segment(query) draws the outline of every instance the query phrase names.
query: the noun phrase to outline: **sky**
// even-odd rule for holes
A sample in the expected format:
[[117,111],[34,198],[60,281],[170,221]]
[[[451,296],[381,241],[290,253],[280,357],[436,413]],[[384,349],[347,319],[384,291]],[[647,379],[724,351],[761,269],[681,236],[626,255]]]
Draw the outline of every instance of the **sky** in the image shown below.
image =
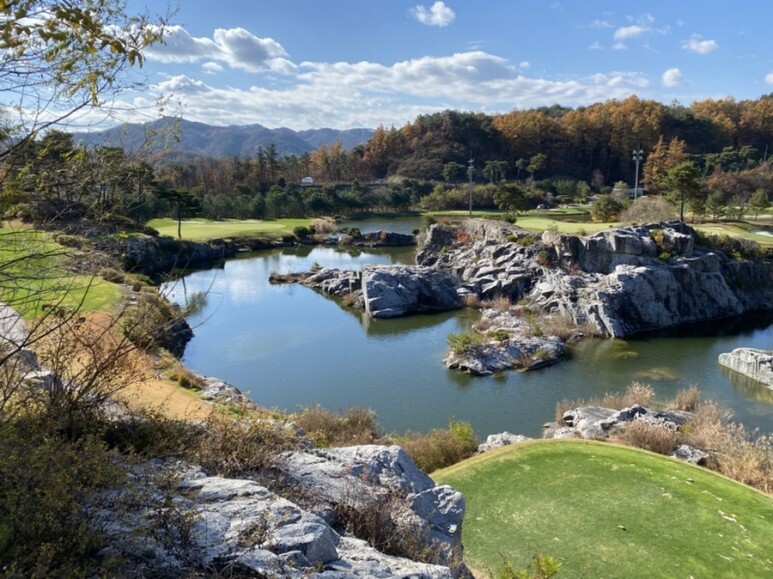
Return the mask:
[[[709,98],[756,99],[773,91],[772,1],[732,2],[725,0],[651,0],[643,3],[624,0],[448,0],[424,3],[394,0],[182,0],[171,18],[165,44],[149,50],[143,72],[148,86],[142,94],[126,95],[143,115],[151,115],[147,106],[160,97],[168,98],[164,113],[216,125],[260,124],[270,128],[287,127],[292,129],[400,127],[421,115],[450,109],[491,114],[554,104],[576,107],[630,96],[685,104]],[[128,11],[158,13],[160,3],[147,0],[128,0]]]

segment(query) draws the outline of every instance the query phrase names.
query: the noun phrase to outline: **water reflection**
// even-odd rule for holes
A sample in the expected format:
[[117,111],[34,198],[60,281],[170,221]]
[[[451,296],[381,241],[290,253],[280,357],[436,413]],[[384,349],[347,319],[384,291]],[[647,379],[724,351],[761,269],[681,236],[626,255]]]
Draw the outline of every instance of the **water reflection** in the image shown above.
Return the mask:
[[[289,411],[318,403],[333,410],[361,406],[373,409],[387,432],[420,431],[446,426],[450,418],[470,421],[480,435],[507,430],[539,437],[542,424],[554,416],[556,402],[565,399],[586,399],[624,390],[634,379],[654,385],[658,399],[672,399],[679,390],[698,383],[707,399],[714,399],[734,410],[737,419],[752,427],[773,432],[773,394],[720,372],[717,356],[738,347],[770,348],[773,338],[770,316],[758,316],[713,327],[699,326],[668,333],[650,334],[626,340],[588,340],[573,346],[568,360],[536,372],[510,372],[488,377],[473,377],[446,369],[442,361],[447,349],[448,334],[468,331],[478,313],[470,310],[376,321],[300,285],[270,285],[267,280],[272,271],[286,273],[310,270],[312,265],[356,269],[368,264],[413,263],[413,248],[378,249],[307,247],[258,252],[226,263],[224,270],[196,272],[185,278],[187,294],[208,289],[209,297],[202,312],[191,318],[196,335],[186,350],[183,361],[198,373],[221,377],[247,392],[260,404]],[[180,289],[172,298],[182,301],[185,293]]]
[[773,404],[773,388],[769,387],[764,384],[745,375],[737,372],[729,368],[720,365],[719,370],[731,383],[735,389],[746,397],[761,403],[769,404]]

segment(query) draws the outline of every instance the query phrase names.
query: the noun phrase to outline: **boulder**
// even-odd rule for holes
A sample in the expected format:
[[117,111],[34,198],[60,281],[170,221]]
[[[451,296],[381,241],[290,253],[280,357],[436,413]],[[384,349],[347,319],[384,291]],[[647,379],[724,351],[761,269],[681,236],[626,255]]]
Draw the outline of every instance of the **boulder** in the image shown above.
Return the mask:
[[691,446],[682,444],[678,447],[671,456],[674,458],[699,466],[706,466],[707,462],[710,457],[710,455],[704,451]]
[[565,411],[560,422],[556,425],[548,424],[543,434],[544,438],[568,438],[607,439],[614,434],[618,434],[635,421],[643,421],[652,425],[676,431],[690,420],[692,414],[685,411],[655,411],[636,404],[630,407],[620,410],[601,407],[581,407]]
[[738,348],[729,353],[721,353],[718,358],[719,364],[751,378],[768,386],[773,388],[773,350],[763,350],[748,348]]
[[479,445],[478,449],[478,453],[481,453],[511,445],[533,440],[532,438],[521,435],[516,435],[506,431],[501,433],[489,435],[484,443]]
[[364,267],[362,271],[362,290],[366,311],[374,318],[392,318],[417,313],[445,311],[463,307],[463,302],[458,292],[459,284],[457,278],[449,273],[430,267],[397,265]]
[[318,449],[287,453],[276,462],[277,477],[315,503],[340,511],[353,509],[361,513],[375,510],[384,519],[383,524],[393,526],[396,533],[414,534],[418,533],[437,549],[439,564],[449,566],[461,560],[461,535],[465,504],[462,494],[447,486],[438,486],[414,464],[402,448],[395,446],[365,445],[324,450]]
[[554,336],[513,336],[502,342],[496,341],[477,346],[463,352],[450,351],[444,358],[444,363],[448,368],[460,370],[478,376],[484,376],[513,369],[528,370],[535,370],[555,363],[561,360],[566,354],[566,346],[560,339]]
[[[136,508],[129,511],[101,509],[108,545],[99,556],[121,561],[120,576],[154,576],[169,572],[177,576],[186,576],[202,569],[227,570],[238,575],[299,578],[313,576],[337,578],[366,577],[384,577],[450,578],[458,576],[446,566],[422,563],[381,553],[361,540],[336,532],[324,520],[253,481],[210,476],[197,467],[151,463],[135,469],[132,475],[145,500],[143,508]],[[165,472],[179,476],[179,485],[170,500],[162,498],[153,481]]]

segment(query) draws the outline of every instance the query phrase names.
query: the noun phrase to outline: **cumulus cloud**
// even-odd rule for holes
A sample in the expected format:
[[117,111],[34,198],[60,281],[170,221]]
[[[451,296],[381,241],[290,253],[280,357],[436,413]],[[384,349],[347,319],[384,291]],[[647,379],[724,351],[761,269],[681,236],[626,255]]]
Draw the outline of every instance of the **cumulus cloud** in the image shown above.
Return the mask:
[[682,49],[695,54],[704,55],[709,54],[719,48],[718,43],[714,40],[709,39],[705,40],[701,40],[699,36],[693,36],[688,40],[682,42]]
[[441,1],[437,1],[429,8],[423,5],[418,5],[411,10],[412,16],[421,23],[430,26],[444,27],[452,23],[456,16],[454,11]]
[[649,28],[638,24],[618,28],[614,34],[614,39],[618,41],[628,40],[642,37],[645,34],[649,31]]
[[531,68],[531,63],[528,61],[522,61],[519,63],[519,67],[522,69],[527,69]]
[[684,84],[684,78],[679,68],[670,68],[664,72],[662,76],[662,84],[664,87],[671,88],[680,86]]
[[224,68],[219,63],[210,61],[203,64],[202,69],[205,73],[211,75],[220,73],[224,71]]
[[258,38],[243,28],[215,29],[212,39],[192,37],[181,25],[169,26],[165,34],[165,43],[152,46],[147,52],[148,59],[164,63],[193,63],[205,60],[215,63],[222,62],[233,68],[255,73],[269,70],[285,73],[293,72],[296,68],[286,57],[287,53],[279,43],[271,38]]
[[582,106],[613,98],[621,99],[644,90],[651,85],[646,75],[634,72],[613,72],[584,77],[553,79],[527,76],[522,62],[510,63],[506,59],[480,51],[471,51],[440,57],[425,57],[407,60],[388,65],[370,62],[334,63],[305,62],[298,64],[298,74],[247,88],[216,85],[216,77],[210,75],[211,83],[180,75],[164,79],[141,97],[149,101],[163,94],[173,93],[186,119],[214,124],[238,124],[259,123],[269,127],[287,126],[297,129],[328,127],[346,128],[376,126],[380,124],[399,126],[421,115],[448,109],[473,110],[494,113],[560,102],[569,106]]
[[770,73],[765,76],[765,82],[770,85],[773,85],[773,72]]

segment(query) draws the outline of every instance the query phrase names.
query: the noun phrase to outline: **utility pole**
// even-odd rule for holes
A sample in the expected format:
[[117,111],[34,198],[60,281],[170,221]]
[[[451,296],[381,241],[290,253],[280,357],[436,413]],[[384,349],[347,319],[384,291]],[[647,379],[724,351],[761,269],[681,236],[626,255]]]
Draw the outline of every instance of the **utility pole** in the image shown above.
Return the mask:
[[474,164],[474,160],[471,155],[471,157],[469,160],[468,168],[469,186],[469,218],[472,218],[472,207],[473,185]]
[[636,201],[638,194],[638,189],[639,167],[640,163],[643,159],[643,151],[637,144],[637,150],[634,149],[632,159],[634,161],[636,166],[635,171],[634,201]]

